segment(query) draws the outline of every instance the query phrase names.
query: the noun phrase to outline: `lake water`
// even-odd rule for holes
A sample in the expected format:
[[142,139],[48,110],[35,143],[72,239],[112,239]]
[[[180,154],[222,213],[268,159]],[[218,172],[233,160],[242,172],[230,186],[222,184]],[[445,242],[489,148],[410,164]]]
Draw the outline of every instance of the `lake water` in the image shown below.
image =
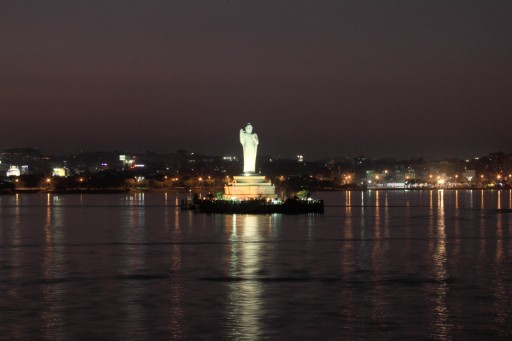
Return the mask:
[[0,196],[0,339],[136,339],[247,340],[270,339],[285,340],[308,339],[433,339],[446,340],[511,339],[512,332],[512,213],[500,212],[495,209],[512,209],[512,191],[382,191],[314,193],[314,197],[325,199],[327,207],[324,215],[209,215],[180,210],[174,206],[182,199],[173,194],[51,195],[43,194]]

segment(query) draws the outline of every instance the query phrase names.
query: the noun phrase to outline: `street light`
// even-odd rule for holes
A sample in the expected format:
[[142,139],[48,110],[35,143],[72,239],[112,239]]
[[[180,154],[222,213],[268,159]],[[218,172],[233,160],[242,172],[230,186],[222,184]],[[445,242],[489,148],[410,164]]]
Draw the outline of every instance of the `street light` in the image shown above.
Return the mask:
[[46,178],[45,181],[46,185],[46,189],[48,192],[51,188],[51,178]]

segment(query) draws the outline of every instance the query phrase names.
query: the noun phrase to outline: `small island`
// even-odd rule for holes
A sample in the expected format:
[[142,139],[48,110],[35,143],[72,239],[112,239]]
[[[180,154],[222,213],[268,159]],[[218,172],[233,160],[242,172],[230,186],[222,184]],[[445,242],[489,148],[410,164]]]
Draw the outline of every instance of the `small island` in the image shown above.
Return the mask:
[[243,149],[244,161],[243,174],[233,177],[233,180],[224,186],[224,191],[223,195],[216,197],[212,196],[202,199],[197,199],[192,202],[182,202],[182,209],[199,209],[200,212],[207,213],[215,213],[234,214],[238,213],[249,214],[265,214],[278,213],[289,214],[312,213],[324,213],[324,204],[322,200],[316,200],[311,198],[308,191],[304,191],[290,198],[280,198],[276,196],[275,187],[265,176],[256,173],[256,162],[257,148],[259,141],[257,134],[253,132],[253,127],[250,122],[244,128],[240,130],[240,139]]

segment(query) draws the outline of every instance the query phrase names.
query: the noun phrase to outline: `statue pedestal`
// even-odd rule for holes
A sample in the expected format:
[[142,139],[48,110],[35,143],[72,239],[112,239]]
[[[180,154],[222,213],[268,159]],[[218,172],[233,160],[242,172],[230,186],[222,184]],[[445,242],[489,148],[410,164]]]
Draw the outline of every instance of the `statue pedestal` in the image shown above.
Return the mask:
[[271,182],[266,180],[265,176],[248,174],[250,175],[234,176],[234,181],[224,187],[224,199],[256,199],[275,198],[275,186]]

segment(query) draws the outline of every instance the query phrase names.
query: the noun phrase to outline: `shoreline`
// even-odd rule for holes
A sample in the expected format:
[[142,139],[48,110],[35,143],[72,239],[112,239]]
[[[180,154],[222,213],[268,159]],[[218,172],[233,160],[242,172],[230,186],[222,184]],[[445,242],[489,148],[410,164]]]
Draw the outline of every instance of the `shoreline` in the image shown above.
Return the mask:
[[[123,188],[115,189],[80,189],[58,190],[37,189],[33,188],[32,189],[22,190],[0,190],[0,195],[29,194],[67,194],[71,195],[82,194],[117,194],[146,193],[151,194],[164,193],[187,194],[191,194],[214,193],[218,191],[218,188],[214,189],[203,188],[201,189],[194,188],[188,189],[130,189]],[[395,192],[400,191],[421,191],[444,190],[448,191],[467,190],[497,191],[504,190],[512,190],[512,188],[503,188],[467,187],[445,188],[439,187],[441,188],[393,188],[341,189],[309,189],[310,193],[327,192],[354,192],[377,191],[391,191]],[[293,191],[284,191],[288,193],[297,193]],[[278,190],[281,192],[284,190]]]

